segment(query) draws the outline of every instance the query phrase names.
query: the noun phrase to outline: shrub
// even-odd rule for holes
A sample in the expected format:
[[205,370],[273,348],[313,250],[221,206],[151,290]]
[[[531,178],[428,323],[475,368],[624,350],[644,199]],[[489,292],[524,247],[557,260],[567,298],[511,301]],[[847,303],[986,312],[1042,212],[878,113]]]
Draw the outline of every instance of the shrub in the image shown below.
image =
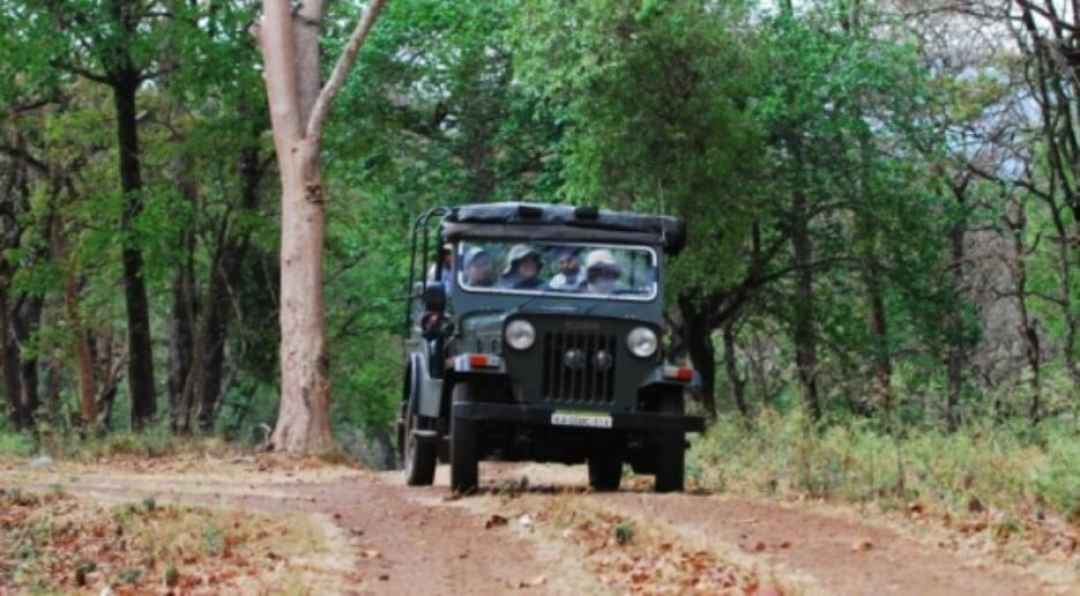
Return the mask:
[[11,457],[29,457],[35,452],[35,445],[33,440],[28,434],[12,432],[0,432],[0,457],[8,456]]
[[953,509],[963,509],[973,499],[1008,511],[1037,498],[1064,515],[1080,516],[1080,439],[1075,430],[1046,421],[1035,429],[1023,421],[999,425],[986,420],[972,423],[951,435],[933,427],[908,427],[904,433],[886,433],[879,424],[867,419],[842,418],[814,424],[798,408],[784,415],[767,409],[749,425],[735,414],[721,416],[691,448],[688,466],[697,470],[703,488],[761,495],[794,493],[853,501],[930,499]]

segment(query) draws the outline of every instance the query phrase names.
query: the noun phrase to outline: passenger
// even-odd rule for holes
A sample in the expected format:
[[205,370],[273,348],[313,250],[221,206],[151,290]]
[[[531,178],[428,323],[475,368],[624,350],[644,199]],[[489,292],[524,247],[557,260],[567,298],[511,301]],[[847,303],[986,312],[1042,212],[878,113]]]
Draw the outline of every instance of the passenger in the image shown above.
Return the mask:
[[519,244],[512,247],[508,256],[508,262],[499,282],[499,287],[514,289],[535,289],[543,287],[543,282],[539,276],[543,263],[540,253],[530,246],[525,244]]
[[598,249],[591,252],[588,256],[585,264],[586,282],[582,291],[589,294],[607,295],[614,292],[618,281],[622,274],[622,270],[608,249]]
[[[430,281],[439,281],[448,291],[453,275],[453,244],[447,243],[440,248],[436,261],[431,263],[429,267],[427,276]],[[438,279],[435,278],[438,274]]]
[[549,289],[556,291],[569,292],[578,292],[585,283],[585,270],[581,267],[580,256],[581,249],[577,247],[560,247],[557,251],[559,262],[560,271],[548,284]]
[[493,262],[490,253],[480,247],[472,247],[467,251],[464,262],[465,281],[466,285],[476,287],[489,287],[494,285],[495,281],[495,272]]

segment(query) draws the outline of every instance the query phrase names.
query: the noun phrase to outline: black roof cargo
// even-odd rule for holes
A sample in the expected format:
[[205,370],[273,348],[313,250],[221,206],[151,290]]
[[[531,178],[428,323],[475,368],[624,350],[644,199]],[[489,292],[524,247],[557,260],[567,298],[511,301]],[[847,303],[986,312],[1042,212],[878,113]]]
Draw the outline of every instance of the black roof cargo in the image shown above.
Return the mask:
[[670,254],[678,254],[687,242],[685,221],[675,217],[619,212],[590,207],[512,202],[501,203],[475,204],[454,207],[444,219],[444,231],[448,241],[463,237],[518,237],[525,236],[536,239],[557,240],[582,240],[639,243],[662,246]]

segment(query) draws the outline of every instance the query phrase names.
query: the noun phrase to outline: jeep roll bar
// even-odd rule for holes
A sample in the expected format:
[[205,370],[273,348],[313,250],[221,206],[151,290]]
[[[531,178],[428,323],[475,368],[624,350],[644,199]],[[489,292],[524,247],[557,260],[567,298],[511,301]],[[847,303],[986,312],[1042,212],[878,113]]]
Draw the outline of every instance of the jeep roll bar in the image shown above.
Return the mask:
[[438,206],[429,209],[416,218],[412,231],[409,278],[407,289],[407,298],[405,307],[404,328],[404,337],[409,337],[411,329],[411,317],[413,300],[418,297],[414,291],[415,275],[415,268],[417,256],[418,233],[422,233],[420,280],[424,280],[426,275],[428,252],[429,248],[428,241],[430,235],[428,225],[431,219],[437,217],[445,217],[450,214],[451,209],[443,206]]

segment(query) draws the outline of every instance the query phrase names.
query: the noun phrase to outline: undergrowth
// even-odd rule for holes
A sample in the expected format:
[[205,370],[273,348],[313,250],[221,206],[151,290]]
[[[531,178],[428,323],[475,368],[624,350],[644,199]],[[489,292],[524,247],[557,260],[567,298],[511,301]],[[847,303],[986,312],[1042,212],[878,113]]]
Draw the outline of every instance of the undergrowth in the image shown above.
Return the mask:
[[736,414],[721,416],[690,450],[688,469],[703,488],[746,494],[782,496],[796,494],[858,502],[876,501],[890,506],[921,499],[938,503],[953,511],[984,505],[1012,511],[1031,504],[1052,510],[1080,522],[1080,435],[1074,426],[1048,420],[1035,428],[1024,422],[997,424],[990,422],[973,423],[952,434],[934,428],[906,429],[901,433],[887,433],[877,421],[843,419],[814,424],[799,410],[784,414],[766,410],[749,424]]
[[0,457],[26,458],[36,454],[45,454],[57,459],[86,462],[121,457],[148,458],[160,458],[191,454],[222,455],[238,451],[239,447],[229,444],[217,436],[183,436],[173,434],[165,423],[157,423],[140,431],[96,432],[54,432],[45,424],[39,425],[34,433],[6,431],[0,430]]

